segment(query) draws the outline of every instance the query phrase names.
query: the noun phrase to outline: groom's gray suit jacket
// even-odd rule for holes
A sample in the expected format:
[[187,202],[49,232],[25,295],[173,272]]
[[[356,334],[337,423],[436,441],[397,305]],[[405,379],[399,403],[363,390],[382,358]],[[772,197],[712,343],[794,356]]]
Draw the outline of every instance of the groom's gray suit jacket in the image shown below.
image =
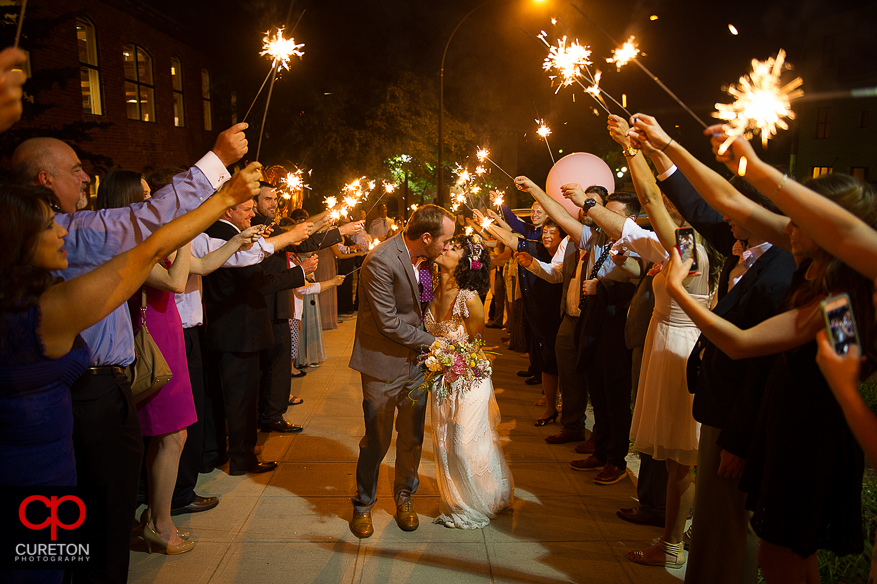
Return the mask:
[[391,381],[407,374],[410,362],[416,359],[420,349],[432,343],[435,338],[424,330],[419,288],[412,265],[411,259],[403,240],[403,234],[398,234],[382,243],[367,255],[361,269],[357,293],[358,307],[354,345],[349,365],[353,369],[378,380]]

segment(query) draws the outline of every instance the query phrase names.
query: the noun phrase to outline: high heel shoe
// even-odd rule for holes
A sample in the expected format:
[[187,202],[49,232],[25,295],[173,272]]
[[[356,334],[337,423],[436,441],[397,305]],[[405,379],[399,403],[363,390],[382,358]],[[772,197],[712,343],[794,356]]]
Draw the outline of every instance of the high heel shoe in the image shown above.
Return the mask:
[[534,426],[540,427],[555,422],[558,416],[558,412],[555,412],[554,414],[546,418],[539,418],[534,422]]
[[195,542],[183,539],[179,545],[172,545],[162,540],[149,523],[146,523],[143,528],[143,538],[146,543],[149,554],[152,554],[152,543],[164,550],[167,555],[175,555],[185,553],[191,551],[195,546]]
[[[141,513],[140,519],[141,529],[146,526],[150,518],[149,508],[148,507]],[[191,533],[187,530],[177,527],[176,528],[177,534],[181,539],[186,540],[190,539]]]

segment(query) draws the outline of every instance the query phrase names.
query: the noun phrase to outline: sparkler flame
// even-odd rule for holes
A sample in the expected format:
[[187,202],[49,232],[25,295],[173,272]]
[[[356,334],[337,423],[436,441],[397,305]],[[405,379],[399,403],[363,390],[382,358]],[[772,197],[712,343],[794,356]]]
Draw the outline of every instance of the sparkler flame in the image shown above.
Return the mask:
[[343,199],[345,208],[351,208],[355,206],[357,202],[357,198],[353,196],[348,196]]
[[727,92],[736,99],[732,104],[716,104],[717,110],[712,116],[726,121],[725,128],[728,138],[718,151],[723,154],[734,140],[742,135],[748,139],[757,133],[761,133],[762,143],[765,148],[770,137],[777,134],[777,128],[789,129],[785,119],[794,119],[795,115],[790,106],[791,100],[801,97],[804,93],[800,88],[804,80],[798,77],[783,86],[781,82],[782,71],[792,68],[785,61],[786,52],[780,48],[776,58],[772,57],[765,61],[752,60],[752,71],[747,75],[740,78],[738,84],[727,88]]
[[551,133],[550,129],[546,124],[545,126],[544,120],[540,119],[535,122],[540,125],[536,132],[541,138],[546,139]]
[[263,38],[263,49],[261,55],[268,55],[272,60],[275,66],[282,67],[289,70],[289,61],[292,56],[302,57],[304,53],[300,50],[305,44],[296,44],[293,38],[287,39],[283,37],[283,27],[277,29],[272,39],[270,30],[266,32]]
[[467,226],[465,229],[465,235],[469,236],[472,235],[473,231],[473,229],[471,226]]
[[585,92],[590,94],[596,98],[601,99],[600,94],[602,90],[599,86],[600,81],[602,73],[598,69],[594,75],[594,80],[593,85],[585,89]]
[[480,166],[477,166],[475,171],[478,176],[479,174],[479,176],[485,173],[487,171],[486,170],[483,166],[479,165]]
[[489,155],[489,150],[482,148],[477,151],[477,157],[480,162],[483,162]]
[[496,192],[493,192],[493,198],[492,202],[494,206],[501,207],[504,203],[504,191],[500,191]]
[[328,208],[330,209],[334,208],[337,204],[337,198],[333,196],[330,196],[325,199],[325,203]]
[[550,72],[556,69],[557,75],[549,76],[553,79],[559,77],[560,84],[555,93],[562,87],[570,85],[581,75],[582,69],[591,64],[590,58],[591,52],[590,47],[581,45],[577,39],[567,47],[567,37],[563,36],[558,42],[557,46],[550,46],[548,55],[543,62],[543,69]]
[[368,182],[368,189],[373,191],[376,185],[376,181],[372,180]]
[[606,59],[608,63],[615,63],[618,70],[619,70],[637,56],[640,52],[635,42],[635,37],[632,35],[619,49],[613,49],[613,57]]
[[299,170],[294,173],[288,173],[285,177],[281,179],[281,183],[285,185],[290,189],[294,191],[304,188],[311,188],[306,184],[304,184],[302,177],[302,172],[303,171]]
[[481,228],[483,229],[487,229],[495,222],[493,218],[488,217],[484,217],[481,223]]
[[386,193],[393,193],[397,186],[397,184],[393,183],[383,183],[383,187],[384,187]]

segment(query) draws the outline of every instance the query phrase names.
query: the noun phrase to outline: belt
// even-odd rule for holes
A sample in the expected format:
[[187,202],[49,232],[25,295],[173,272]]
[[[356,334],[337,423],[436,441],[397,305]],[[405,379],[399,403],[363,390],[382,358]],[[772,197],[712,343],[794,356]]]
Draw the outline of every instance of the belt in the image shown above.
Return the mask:
[[88,368],[84,371],[83,375],[91,375],[95,376],[106,375],[114,375],[123,374],[124,372],[123,368],[118,366],[93,366]]

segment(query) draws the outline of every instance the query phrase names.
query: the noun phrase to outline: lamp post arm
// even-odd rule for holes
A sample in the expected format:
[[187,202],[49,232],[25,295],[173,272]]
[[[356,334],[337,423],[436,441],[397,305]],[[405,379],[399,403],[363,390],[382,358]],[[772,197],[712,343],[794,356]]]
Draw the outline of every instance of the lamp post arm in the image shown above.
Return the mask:
[[437,186],[437,201],[440,206],[444,206],[443,187],[443,147],[444,143],[443,138],[443,77],[445,58],[451,42],[460,26],[476,11],[482,7],[497,0],[487,0],[471,10],[461,19],[453,30],[446,44],[444,49],[440,67],[440,98],[438,122],[438,162],[437,169],[438,175]]

